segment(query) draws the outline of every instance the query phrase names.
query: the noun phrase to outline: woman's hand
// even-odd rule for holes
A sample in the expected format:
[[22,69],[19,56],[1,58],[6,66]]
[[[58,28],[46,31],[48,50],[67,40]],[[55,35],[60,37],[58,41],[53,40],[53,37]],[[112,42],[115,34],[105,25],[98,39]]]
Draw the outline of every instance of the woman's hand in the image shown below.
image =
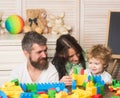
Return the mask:
[[60,80],[60,82],[64,82],[66,86],[68,86],[72,85],[72,78],[69,76],[63,76]]
[[69,74],[71,77],[74,72],[73,71],[73,70],[72,68]]

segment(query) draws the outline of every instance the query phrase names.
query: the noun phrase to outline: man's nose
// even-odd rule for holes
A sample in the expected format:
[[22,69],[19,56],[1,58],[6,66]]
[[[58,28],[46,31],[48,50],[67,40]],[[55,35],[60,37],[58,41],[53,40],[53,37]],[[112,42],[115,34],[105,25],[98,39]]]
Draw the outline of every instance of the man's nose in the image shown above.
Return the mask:
[[41,53],[42,57],[47,57],[47,53],[44,51]]

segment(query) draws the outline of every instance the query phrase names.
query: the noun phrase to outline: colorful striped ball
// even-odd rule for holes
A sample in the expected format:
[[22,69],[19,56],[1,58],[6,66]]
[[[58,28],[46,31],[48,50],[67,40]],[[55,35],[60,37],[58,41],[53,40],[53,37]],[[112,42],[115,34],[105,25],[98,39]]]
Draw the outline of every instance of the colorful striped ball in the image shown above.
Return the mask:
[[24,25],[24,21],[21,16],[16,15],[12,15],[8,17],[5,22],[5,26],[7,30],[10,34],[18,34],[22,32]]

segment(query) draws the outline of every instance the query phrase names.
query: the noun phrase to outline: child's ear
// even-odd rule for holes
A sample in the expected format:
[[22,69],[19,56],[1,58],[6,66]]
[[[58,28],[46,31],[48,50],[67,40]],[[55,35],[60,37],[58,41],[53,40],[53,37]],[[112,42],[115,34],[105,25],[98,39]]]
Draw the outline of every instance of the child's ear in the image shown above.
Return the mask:
[[105,68],[109,65],[107,65],[105,63],[104,68]]

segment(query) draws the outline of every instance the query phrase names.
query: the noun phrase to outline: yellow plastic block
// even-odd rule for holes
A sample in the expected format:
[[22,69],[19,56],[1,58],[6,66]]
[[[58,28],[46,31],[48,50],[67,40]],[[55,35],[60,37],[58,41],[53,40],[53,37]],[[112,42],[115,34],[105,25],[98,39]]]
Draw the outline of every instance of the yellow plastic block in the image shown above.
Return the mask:
[[46,94],[42,94],[37,98],[48,98],[48,95]]
[[8,87],[15,86],[15,83],[13,82],[5,82],[4,85],[4,87]]
[[77,86],[82,86],[83,82],[86,81],[87,77],[87,74],[83,74],[85,75],[78,75],[76,81],[77,79]]
[[69,95],[65,98],[72,98],[72,95]]
[[9,97],[12,98],[20,98],[20,93],[24,92],[23,91],[21,87],[20,86],[16,86],[14,83],[10,82],[9,82],[5,84],[3,88],[0,89],[2,91]]
[[72,90],[72,94],[73,92],[72,97],[73,98],[91,98],[92,95],[90,91],[88,91],[81,89],[77,88],[76,90]]
[[75,74],[72,74],[72,80],[77,80],[77,76],[79,75]]
[[89,82],[87,82],[86,87],[86,88],[91,87],[95,86],[93,85],[95,84],[91,81]]
[[94,87],[87,87],[86,90],[87,91],[91,92],[92,95],[96,95],[97,93],[97,88],[93,86]]
[[56,93],[56,98],[65,98],[69,95],[65,92],[64,92],[60,91],[62,92]]

